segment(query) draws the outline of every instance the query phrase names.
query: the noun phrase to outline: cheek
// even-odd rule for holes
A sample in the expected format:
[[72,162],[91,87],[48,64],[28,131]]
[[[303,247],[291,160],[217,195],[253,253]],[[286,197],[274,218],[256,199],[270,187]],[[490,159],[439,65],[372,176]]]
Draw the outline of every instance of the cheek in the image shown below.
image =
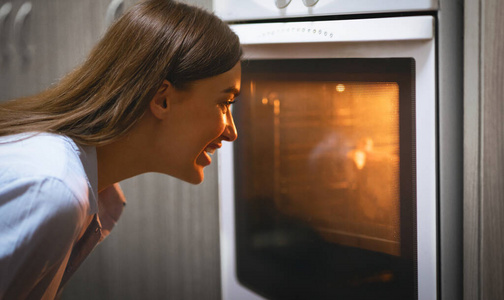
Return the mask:
[[208,144],[217,139],[224,133],[226,126],[225,116],[220,110],[209,115],[208,111],[205,115],[201,114],[196,118],[192,121],[198,124],[196,131],[198,133],[193,137],[196,138],[195,143],[197,140],[198,148],[207,146]]
[[226,127],[225,116],[225,115],[219,112],[219,116],[214,119],[212,129],[213,127],[213,132],[214,138],[217,138],[222,135]]
[[208,113],[205,119],[207,120],[206,125],[203,125],[207,128],[207,132],[212,131],[215,135],[219,135],[224,131],[226,124],[226,115],[222,113],[221,109],[219,108],[209,114]]

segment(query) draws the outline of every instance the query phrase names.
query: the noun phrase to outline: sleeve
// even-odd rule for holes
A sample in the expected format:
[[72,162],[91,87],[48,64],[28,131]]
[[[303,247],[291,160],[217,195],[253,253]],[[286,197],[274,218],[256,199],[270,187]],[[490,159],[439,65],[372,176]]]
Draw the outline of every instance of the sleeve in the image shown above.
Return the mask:
[[0,186],[0,299],[7,298],[25,298],[44,276],[58,269],[74,242],[84,221],[85,211],[68,187],[61,180],[54,178],[21,178]]
[[99,194],[99,199],[98,203],[99,207],[99,216],[102,227],[102,239],[104,239],[110,232],[118,221],[121,215],[126,204],[126,199],[122,190],[118,182],[114,184],[109,186],[102,190]]

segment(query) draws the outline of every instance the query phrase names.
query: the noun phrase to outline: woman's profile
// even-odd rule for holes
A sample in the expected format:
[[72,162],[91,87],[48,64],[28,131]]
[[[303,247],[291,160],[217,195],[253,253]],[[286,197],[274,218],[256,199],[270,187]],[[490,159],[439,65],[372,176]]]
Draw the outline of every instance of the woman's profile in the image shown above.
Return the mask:
[[0,299],[54,299],[73,273],[92,250],[109,232],[121,214],[125,199],[117,182],[147,172],[160,172],[194,184],[202,182],[204,177],[203,168],[211,163],[211,156],[225,141],[232,142],[238,137],[229,107],[240,91],[241,68],[240,63],[242,52],[238,38],[225,23],[212,14],[201,9],[173,1],[159,0],[145,0],[134,6],[115,22],[91,52],[85,62],[52,87],[36,95],[0,103]]

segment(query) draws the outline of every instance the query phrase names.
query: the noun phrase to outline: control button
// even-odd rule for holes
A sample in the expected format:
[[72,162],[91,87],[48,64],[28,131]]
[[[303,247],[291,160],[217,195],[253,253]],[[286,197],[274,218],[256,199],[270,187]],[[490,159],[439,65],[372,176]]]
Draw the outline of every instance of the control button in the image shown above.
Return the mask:
[[291,0],[275,0],[275,4],[279,9],[284,8],[290,4]]
[[314,6],[319,0],[303,0],[304,5],[308,7]]

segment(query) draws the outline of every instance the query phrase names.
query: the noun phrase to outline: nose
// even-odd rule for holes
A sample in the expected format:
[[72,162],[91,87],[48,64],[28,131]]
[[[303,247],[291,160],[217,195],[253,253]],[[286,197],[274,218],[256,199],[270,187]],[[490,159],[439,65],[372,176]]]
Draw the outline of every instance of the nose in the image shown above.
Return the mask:
[[235,141],[237,138],[237,130],[233,120],[232,113],[230,109],[229,108],[226,114],[226,126],[225,130],[223,134],[224,136],[224,140],[231,142]]

